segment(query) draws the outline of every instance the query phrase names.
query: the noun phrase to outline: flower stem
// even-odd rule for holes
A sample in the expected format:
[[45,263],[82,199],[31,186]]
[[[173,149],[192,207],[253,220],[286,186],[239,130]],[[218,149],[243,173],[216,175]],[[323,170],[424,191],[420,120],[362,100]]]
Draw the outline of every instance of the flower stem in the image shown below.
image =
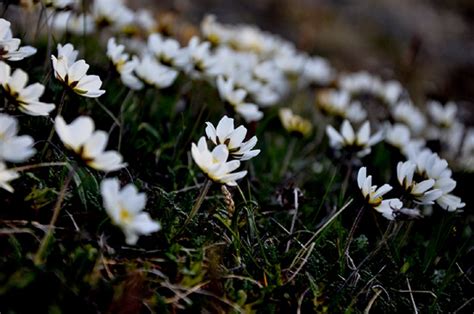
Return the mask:
[[[54,121],[53,122],[53,126],[47,139],[44,147],[41,153],[41,159],[43,158],[47,150],[55,132]],[[65,88],[62,93],[60,103],[58,107],[57,114],[56,116],[61,116],[67,92],[67,91]]]
[[360,220],[362,217],[364,212],[365,212],[366,207],[364,204],[359,210],[352,226],[349,232],[348,238],[347,238],[345,246],[343,251],[343,255],[345,256],[348,254],[349,248],[351,243],[356,229],[358,225]]
[[210,187],[212,184],[212,180],[211,180],[207,178],[203,186],[202,187],[199,195],[195,202],[193,207],[188,217],[184,223],[182,228],[184,228],[194,217],[197,213],[203,202],[208,192]]
[[30,165],[20,166],[21,167],[16,167],[9,169],[11,170],[19,172],[26,171],[34,169],[46,167],[63,166],[68,166],[68,163],[66,162],[45,162],[47,163],[42,163]]
[[39,248],[34,257],[34,263],[37,265],[42,265],[45,261],[43,257],[53,234],[54,227],[57,220],[62,207],[62,204],[65,198],[67,190],[75,172],[75,168],[71,168],[65,181],[62,187],[54,208],[53,215],[50,221],[47,233],[46,233],[41,242]]
[[288,148],[283,161],[280,173],[280,177],[284,175],[286,172],[288,168],[290,163],[293,156],[294,151],[296,144],[296,138],[293,137],[290,141],[290,143],[288,146]]

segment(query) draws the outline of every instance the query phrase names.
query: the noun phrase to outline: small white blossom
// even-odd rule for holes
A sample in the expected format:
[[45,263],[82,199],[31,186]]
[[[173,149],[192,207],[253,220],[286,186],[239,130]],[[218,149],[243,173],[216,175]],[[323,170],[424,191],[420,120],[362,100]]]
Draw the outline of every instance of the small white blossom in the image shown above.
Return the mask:
[[172,85],[177,78],[178,72],[170,68],[159,63],[152,57],[146,54],[140,61],[136,67],[135,72],[140,79],[144,81],[147,85],[153,86],[159,89],[166,88]]
[[311,133],[312,129],[312,125],[310,121],[300,116],[293,113],[291,109],[287,108],[281,108],[279,111],[279,116],[283,126],[289,133],[298,134],[305,137]]
[[422,112],[417,108],[409,101],[402,101],[395,105],[392,111],[393,116],[396,121],[406,124],[415,135],[422,133],[426,126],[426,118]]
[[34,142],[33,138],[27,135],[18,136],[18,121],[13,117],[4,114],[0,114],[0,161],[19,162],[25,161],[34,155],[36,151],[33,147]]
[[21,40],[17,38],[13,38],[11,28],[11,23],[3,18],[0,18],[0,60],[18,61],[30,56],[36,53],[37,49],[30,46],[26,46],[20,47]]
[[245,122],[258,121],[263,117],[263,113],[259,110],[257,105],[250,103],[244,102],[247,95],[246,91],[242,89],[235,89],[234,82],[231,78],[225,80],[221,75],[217,79],[217,85],[218,89],[221,99],[225,101],[232,106],[233,109],[247,121]]
[[405,162],[399,162],[397,165],[397,178],[399,183],[414,199],[416,203],[423,204],[433,204],[443,193],[440,189],[433,189],[435,183],[435,179],[430,179],[424,180],[418,183],[414,179],[416,164],[409,160]]
[[18,178],[19,178],[19,174],[16,172],[12,170],[8,170],[6,166],[3,162],[0,161],[0,188],[4,189],[12,194],[14,191],[13,187],[8,183]]
[[20,69],[16,69],[12,74],[10,66],[2,61],[0,61],[0,83],[3,91],[8,101],[13,105],[17,106],[18,109],[26,114],[34,116],[46,116],[55,108],[54,104],[40,102],[39,99],[43,94],[45,88],[41,83],[36,83],[26,86],[28,79],[27,73]]
[[370,153],[371,151],[371,147],[383,139],[383,135],[381,131],[371,136],[370,131],[370,125],[367,120],[360,128],[356,134],[354,130],[348,120],[344,120],[341,127],[341,132],[336,131],[332,126],[327,126],[326,131],[329,138],[331,148],[340,149],[346,148],[357,152],[357,156],[362,157]]
[[436,101],[431,101],[427,103],[428,111],[433,122],[438,126],[442,128],[449,128],[456,123],[457,107],[456,103],[452,102],[449,102],[444,106],[440,103]]
[[105,151],[108,140],[108,134],[102,130],[95,131],[94,121],[90,117],[84,116],[76,118],[73,122],[68,125],[60,115],[55,120],[55,129],[65,147],[75,152],[89,167],[106,172],[118,170],[126,166],[123,162],[123,158],[121,154],[116,151]]
[[55,77],[63,84],[71,89],[76,93],[84,97],[95,98],[99,97],[105,93],[105,90],[100,89],[102,82],[98,75],[88,75],[86,74],[90,66],[83,60],[75,61],[77,54],[72,45],[68,44],[63,47],[61,44],[58,44],[58,57],[53,55],[51,56]]
[[231,156],[236,159],[244,161],[252,158],[259,154],[261,150],[252,150],[255,146],[257,142],[256,135],[244,143],[244,140],[248,130],[242,125],[237,128],[234,128],[234,119],[224,116],[218,123],[217,127],[214,127],[210,122],[206,122],[207,126],[205,130],[207,137],[216,145],[222,144],[226,145]]
[[385,141],[393,146],[398,148],[401,152],[407,156],[412,154],[416,154],[416,152],[420,152],[425,145],[425,141],[421,139],[412,139],[410,129],[406,125],[402,124],[395,124],[389,126],[386,131],[385,136]]
[[125,27],[129,25],[133,24],[134,19],[134,15],[133,11],[126,7],[122,0],[95,0],[91,9],[93,17],[95,21],[98,26],[110,26],[118,30],[120,30]]
[[161,227],[159,223],[152,220],[148,213],[143,212],[146,202],[146,195],[143,193],[139,193],[137,189],[133,184],[129,184],[121,189],[118,179],[106,179],[101,182],[101,192],[103,200],[103,204],[106,211],[113,223],[121,228],[125,235],[127,244],[132,246],[136,244],[140,235],[147,235],[151,233],[159,231]]
[[135,76],[134,71],[137,66],[138,66],[139,62],[138,58],[134,55],[131,60],[129,53],[124,53],[125,47],[124,45],[117,45],[115,38],[109,38],[107,46],[107,55],[115,67],[115,68],[120,75],[123,84],[130,88],[134,90],[139,90],[143,88],[144,84]]
[[210,152],[206,142],[206,139],[203,135],[198,142],[198,144],[192,143],[191,153],[194,160],[201,170],[206,174],[208,178],[215,182],[217,182],[231,186],[237,185],[236,180],[243,178],[247,173],[247,171],[241,171],[233,173],[240,165],[240,160],[235,160],[227,161],[229,156],[229,150],[225,144],[219,144]]
[[357,179],[358,186],[367,204],[379,212],[386,218],[390,220],[393,220],[395,216],[393,212],[397,209],[400,209],[403,205],[401,201],[397,199],[391,199],[383,200],[383,196],[387,193],[393,189],[389,184],[385,184],[379,187],[372,185],[372,175],[367,176],[367,171],[366,167],[359,168]]
[[179,69],[184,69],[187,65],[189,61],[188,55],[186,49],[180,47],[180,44],[175,39],[171,38],[163,38],[159,33],[153,33],[148,38],[148,48],[151,53],[156,57],[159,62],[166,66],[173,67]]

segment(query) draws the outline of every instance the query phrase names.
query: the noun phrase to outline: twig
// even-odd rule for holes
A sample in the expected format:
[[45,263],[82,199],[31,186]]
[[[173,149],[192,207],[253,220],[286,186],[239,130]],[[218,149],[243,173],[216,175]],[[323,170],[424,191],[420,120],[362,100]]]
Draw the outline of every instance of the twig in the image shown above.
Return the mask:
[[315,232],[313,236],[306,242],[305,246],[309,245],[333,220],[338,216],[352,203],[353,199],[350,199],[345,205],[330,218],[325,222],[323,226]]
[[410,283],[408,278],[406,278],[408,289],[409,289],[410,297],[414,310],[414,313],[417,314],[418,314],[418,310],[414,299]]
[[62,207],[62,203],[66,195],[67,190],[75,172],[75,168],[69,169],[69,173],[66,179],[60,192],[59,196],[55,205],[53,215],[49,224],[49,228],[46,234],[43,238],[41,242],[40,246],[37,252],[34,257],[34,262],[36,265],[40,265],[44,263],[43,256],[44,254],[54,230],[54,226],[59,216],[60,211]]
[[306,294],[310,289],[311,288],[307,288],[301,295],[298,299],[298,301],[297,314],[301,314],[301,309],[304,298]]
[[456,313],[457,313],[472,301],[474,300],[474,297],[472,297],[464,303],[457,309],[453,312]]
[[[294,211],[293,218],[291,224],[290,231],[290,235],[292,235],[294,231],[295,224],[298,213],[299,205],[298,197],[300,192],[300,190],[299,188],[295,188],[293,189],[294,199]],[[288,240],[286,248],[285,253],[288,252],[291,244],[291,236],[290,238],[289,240]]]
[[381,289],[376,289],[375,292],[374,296],[372,297],[364,310],[363,314],[368,314],[374,303],[378,297],[379,297],[383,290]]

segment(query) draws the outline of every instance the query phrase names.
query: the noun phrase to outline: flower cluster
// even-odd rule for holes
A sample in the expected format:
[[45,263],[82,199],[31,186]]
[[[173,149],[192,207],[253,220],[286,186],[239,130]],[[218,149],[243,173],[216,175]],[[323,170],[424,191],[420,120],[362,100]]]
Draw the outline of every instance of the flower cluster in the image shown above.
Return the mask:
[[224,116],[215,128],[210,122],[207,122],[206,133],[207,137],[216,146],[210,151],[205,136],[199,139],[198,144],[192,143],[191,153],[195,162],[201,169],[205,173],[207,177],[213,181],[230,186],[237,185],[236,181],[242,178],[247,174],[246,170],[237,172],[233,172],[241,166],[241,161],[249,160],[260,153],[260,150],[253,150],[258,140],[255,136],[244,142],[248,130],[243,126],[234,129],[234,119]]

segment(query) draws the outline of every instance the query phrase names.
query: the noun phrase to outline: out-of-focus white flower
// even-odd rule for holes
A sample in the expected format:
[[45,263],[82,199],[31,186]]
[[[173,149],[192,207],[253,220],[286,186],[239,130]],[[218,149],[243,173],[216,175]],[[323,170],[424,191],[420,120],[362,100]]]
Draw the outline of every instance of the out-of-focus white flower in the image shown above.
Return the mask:
[[449,128],[456,123],[457,105],[453,102],[449,102],[444,106],[439,102],[435,101],[431,101],[427,103],[428,111],[432,120],[438,127],[445,128]]
[[214,127],[210,122],[206,122],[207,126],[205,130],[207,137],[216,145],[223,144],[227,146],[231,157],[243,161],[251,159],[260,153],[260,150],[252,150],[255,146],[257,142],[257,137],[255,136],[245,142],[244,141],[248,130],[242,125],[237,128],[234,128],[234,119],[224,116],[218,123],[217,127]]
[[108,140],[108,134],[102,130],[95,131],[94,121],[90,117],[84,116],[76,118],[73,122],[68,125],[60,115],[55,120],[55,129],[65,147],[75,152],[89,167],[106,172],[118,170],[126,166],[123,162],[123,158],[121,154],[116,151],[105,151]]
[[456,181],[451,178],[452,172],[448,165],[447,161],[439,157],[438,154],[432,152],[428,149],[426,149],[415,155],[410,156],[410,158],[416,165],[416,170],[419,175],[427,179],[434,179],[435,182],[432,188],[442,190],[442,195],[436,199],[436,203],[446,210],[450,211],[454,211],[465,206],[465,203],[462,202],[460,198],[450,193],[456,188]]
[[11,28],[11,23],[3,18],[0,18],[0,60],[18,61],[30,56],[36,53],[36,48],[30,46],[26,46],[20,47],[21,40],[17,38],[13,38]]
[[382,140],[383,136],[382,131],[380,131],[375,134],[371,136],[370,133],[370,124],[367,120],[361,127],[356,134],[348,120],[344,120],[341,127],[341,132],[336,131],[332,126],[327,126],[326,131],[327,135],[328,135],[331,147],[337,149],[346,149],[353,150],[357,152],[357,156],[362,157],[370,153],[371,151],[371,147]]
[[217,67],[218,61],[211,53],[210,48],[210,43],[206,41],[200,42],[199,37],[193,37],[189,42],[186,48],[186,52],[189,57],[189,63],[186,69],[189,74],[194,78],[201,78],[204,76],[209,76],[214,77],[220,73],[220,69]]
[[206,15],[201,23],[201,30],[203,34],[207,40],[215,45],[228,43],[230,39],[233,35],[232,31],[228,28],[221,24],[216,21],[216,17],[213,15]]
[[357,123],[362,121],[366,119],[367,115],[366,111],[358,101],[351,101],[351,96],[348,91],[344,90],[326,89],[317,94],[317,104],[319,108],[328,114],[344,118]]
[[426,125],[426,118],[422,112],[417,108],[409,101],[402,101],[395,105],[392,111],[393,116],[397,122],[401,122],[407,125],[413,133],[417,135],[421,133],[425,129]]
[[19,162],[25,161],[34,155],[36,151],[33,147],[34,142],[33,138],[27,135],[18,136],[18,121],[13,117],[4,114],[0,114],[0,161]]
[[139,9],[135,14],[134,18],[137,25],[148,33],[151,33],[157,29],[157,23],[152,14],[149,10],[143,9]]
[[285,129],[290,133],[300,135],[304,137],[308,136],[312,130],[312,125],[310,121],[300,116],[293,113],[291,109],[287,108],[281,108],[279,111],[280,120]]
[[120,190],[120,183],[118,179],[115,178],[111,179],[106,179],[101,182],[101,192],[103,200],[103,205],[106,211],[113,223],[121,228],[125,235],[127,244],[132,246],[136,244],[140,235],[147,235],[151,233],[159,231],[161,227],[159,223],[152,220],[148,213],[142,211],[146,204],[146,195],[143,193],[139,193],[137,189],[133,184],[128,184]]
[[71,8],[77,3],[77,0],[46,0],[43,2],[45,7],[50,8],[52,8],[56,10],[63,10]]
[[99,97],[105,93],[105,90],[100,89],[102,82],[99,76],[95,75],[88,75],[86,74],[90,66],[83,60],[74,61],[78,54],[70,43],[63,46],[58,43],[58,57],[53,55],[51,56],[53,68],[55,76],[59,81],[79,95],[86,97],[93,98]]
[[187,50],[183,48],[181,48],[179,43],[175,39],[169,38],[163,38],[159,33],[153,33],[148,38],[148,48],[151,53],[156,57],[159,62],[166,66],[173,67],[179,69],[184,69],[188,64],[189,60]]
[[327,60],[320,57],[314,56],[307,59],[303,70],[303,74],[307,81],[317,84],[321,85],[325,85],[334,79],[335,75],[335,71]]
[[194,160],[207,177],[213,181],[228,185],[229,186],[233,186],[237,185],[236,181],[244,177],[247,173],[247,171],[241,171],[233,173],[240,165],[240,160],[235,160],[227,161],[229,156],[229,150],[225,144],[219,144],[211,152],[208,148],[205,137],[203,135],[198,142],[198,144],[192,143],[191,153]]
[[13,187],[8,183],[18,178],[19,178],[19,174],[16,172],[12,170],[8,170],[6,166],[3,162],[0,161],[0,188],[4,189],[12,194],[14,191]]
[[399,199],[391,199],[383,200],[383,196],[387,193],[393,189],[389,184],[385,184],[379,187],[372,185],[372,175],[367,176],[367,171],[366,167],[359,168],[357,179],[358,186],[361,191],[364,198],[367,204],[374,209],[382,214],[387,219],[391,220],[395,219],[394,210],[400,209],[403,205]]
[[55,105],[41,102],[39,100],[43,93],[45,88],[42,84],[36,83],[26,86],[28,79],[27,73],[20,69],[16,69],[12,74],[10,66],[2,61],[0,61],[0,83],[3,91],[7,99],[11,104],[16,106],[19,110],[29,115],[38,116],[47,116],[55,107]]
[[135,72],[139,78],[149,85],[160,89],[162,88],[166,88],[172,85],[176,78],[177,78],[178,72],[166,66],[159,64],[154,58],[149,55],[145,55],[140,61],[136,67]]
[[291,79],[294,78],[298,78],[301,73],[303,73],[304,68],[307,60],[307,56],[303,54],[296,51],[296,49],[287,49],[289,50],[284,50],[276,56],[274,60],[276,65],[280,68],[287,77]]
[[124,27],[133,24],[134,20],[134,15],[133,11],[126,7],[122,0],[95,0],[91,9],[92,15],[97,25],[101,27],[106,26],[111,26],[114,28],[119,30]]
[[48,19],[51,29],[58,33],[70,33],[76,35],[82,36],[85,34],[87,35],[93,33],[95,30],[95,23],[93,17],[89,14],[77,14],[71,11],[65,12],[54,12],[52,17]]
[[246,122],[257,121],[263,117],[263,113],[259,111],[258,106],[252,103],[246,103],[245,100],[247,93],[244,89],[235,89],[234,82],[231,78],[225,80],[221,75],[217,79],[217,85],[218,89],[221,99],[225,101],[232,106],[235,112],[236,112],[244,118]]
[[122,82],[128,87],[134,90],[138,90],[142,89],[144,85],[134,74],[135,68],[139,65],[139,60],[135,55],[130,61],[130,56],[128,53],[124,53],[125,47],[124,45],[117,45],[115,38],[110,38],[107,45],[107,55],[115,67],[115,68],[120,75]]
[[425,141],[421,139],[411,139],[411,135],[410,130],[406,125],[402,124],[395,124],[388,127],[385,134],[385,141],[393,146],[397,147],[403,154],[408,155],[415,154],[420,151],[421,151],[425,144]]
[[399,183],[405,190],[417,203],[422,204],[433,204],[435,200],[441,196],[443,192],[437,189],[432,189],[435,183],[435,179],[430,179],[424,180],[418,183],[414,181],[414,177],[416,166],[417,165],[413,162],[409,160],[405,162],[399,162],[397,165],[397,178]]

